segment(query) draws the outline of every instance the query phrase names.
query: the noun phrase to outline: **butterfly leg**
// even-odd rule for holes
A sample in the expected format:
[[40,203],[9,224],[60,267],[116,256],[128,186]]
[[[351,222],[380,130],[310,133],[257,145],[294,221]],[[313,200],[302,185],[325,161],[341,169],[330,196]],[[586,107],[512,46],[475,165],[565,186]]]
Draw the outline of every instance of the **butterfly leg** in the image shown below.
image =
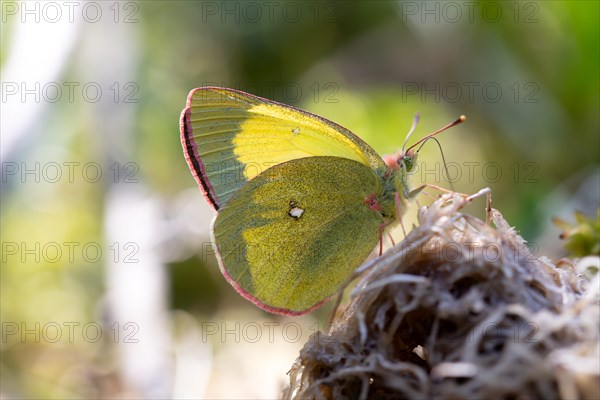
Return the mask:
[[471,195],[466,196],[466,200],[471,203],[475,199],[480,197],[484,194],[486,194],[486,204],[485,209],[486,215],[486,219],[485,223],[489,226],[491,225],[491,215],[492,211],[491,204],[492,203],[491,190],[488,186],[487,188],[482,189],[476,193]]
[[491,224],[491,214],[492,210],[491,205],[492,200],[491,197],[491,191],[489,191],[486,195],[486,225],[490,226]]
[[411,199],[418,195],[422,190],[426,188],[430,188],[438,190],[447,193],[455,193],[452,191],[436,185],[430,184],[424,184],[409,192],[408,197],[409,198]]
[[[468,195],[460,193],[462,195],[470,202],[474,199],[479,197],[485,193],[486,195],[486,205],[485,209],[486,215],[486,225],[490,225],[491,219],[491,201],[492,203],[491,195],[491,191],[489,188],[485,188],[472,195]],[[412,190],[408,195],[408,198],[413,198],[419,194],[422,190],[428,187],[434,189],[447,193],[457,193],[439,186],[431,184],[424,184]]]
[[390,240],[392,244],[392,246],[395,246],[396,244],[391,234],[388,231],[388,237]]
[[383,231],[386,225],[387,224],[380,224],[379,229],[379,255],[380,257],[383,253]]
[[[379,252],[379,256],[381,256],[383,252],[383,235],[385,228],[390,223],[380,224],[379,241],[380,247]],[[392,235],[388,232],[387,235],[393,246],[397,245],[396,244],[394,240]]]

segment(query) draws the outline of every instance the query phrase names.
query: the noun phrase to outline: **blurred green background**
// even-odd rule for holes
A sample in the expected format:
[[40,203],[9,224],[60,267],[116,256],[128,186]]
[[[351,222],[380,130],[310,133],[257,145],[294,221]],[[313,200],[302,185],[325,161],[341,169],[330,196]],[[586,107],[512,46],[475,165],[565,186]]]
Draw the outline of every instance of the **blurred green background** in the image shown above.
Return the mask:
[[[489,185],[493,191],[493,203],[540,255],[564,256],[552,216],[571,220],[574,209],[594,216],[599,203],[599,2],[590,1],[459,2],[369,1],[337,2],[287,1],[2,2],[0,64],[2,69],[1,304],[2,335],[0,398],[277,398],[302,342],[323,325],[330,306],[298,319],[265,314],[237,295],[220,274],[210,247],[209,228],[212,216],[185,163],[179,140],[178,118],[190,89],[205,85],[226,86],[290,104],[331,119],[358,134],[381,154],[398,150],[417,110],[422,118],[412,142],[465,113],[467,122],[439,136],[456,190],[471,193]],[[431,142],[423,150],[414,184],[425,181],[446,187],[439,149]],[[483,201],[468,210],[483,218]],[[413,222],[416,207],[405,218]]]

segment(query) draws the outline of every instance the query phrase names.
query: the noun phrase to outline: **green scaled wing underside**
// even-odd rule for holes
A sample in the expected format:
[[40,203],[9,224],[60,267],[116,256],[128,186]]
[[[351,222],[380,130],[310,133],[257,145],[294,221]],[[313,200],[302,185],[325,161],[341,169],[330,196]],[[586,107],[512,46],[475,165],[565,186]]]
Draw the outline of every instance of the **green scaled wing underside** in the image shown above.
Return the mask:
[[309,157],[286,162],[268,169],[244,185],[220,210],[213,226],[214,241],[218,246],[220,266],[225,276],[240,293],[260,307],[272,312],[300,314],[312,309],[337,292],[340,286],[370,253],[379,239],[379,227],[384,221],[380,213],[368,207],[364,202],[370,195],[382,193],[383,189],[380,179],[370,167],[356,161],[337,157]]

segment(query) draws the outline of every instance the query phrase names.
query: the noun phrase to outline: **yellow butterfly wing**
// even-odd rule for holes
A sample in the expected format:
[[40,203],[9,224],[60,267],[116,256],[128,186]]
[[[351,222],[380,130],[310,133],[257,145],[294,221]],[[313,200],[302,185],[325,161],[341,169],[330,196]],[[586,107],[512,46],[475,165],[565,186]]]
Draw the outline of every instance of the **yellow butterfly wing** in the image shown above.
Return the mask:
[[380,211],[370,206],[368,199],[381,196],[384,192],[383,181],[372,169],[356,161],[337,157],[309,157],[289,161],[270,168],[247,183],[219,211],[213,225],[213,240],[217,247],[219,265],[225,277],[238,292],[258,306],[270,312],[297,315],[306,313],[315,308],[337,292],[344,281],[364,260],[374,248],[379,238],[380,227],[386,222]]
[[182,144],[187,162],[209,203],[217,210],[225,203],[247,182],[272,166],[291,160],[315,156],[333,156],[353,160],[377,170],[385,167],[383,160],[371,147],[350,131],[326,119],[299,109],[235,90],[215,87],[203,87],[192,90],[188,96],[187,107],[182,111],[180,124]]

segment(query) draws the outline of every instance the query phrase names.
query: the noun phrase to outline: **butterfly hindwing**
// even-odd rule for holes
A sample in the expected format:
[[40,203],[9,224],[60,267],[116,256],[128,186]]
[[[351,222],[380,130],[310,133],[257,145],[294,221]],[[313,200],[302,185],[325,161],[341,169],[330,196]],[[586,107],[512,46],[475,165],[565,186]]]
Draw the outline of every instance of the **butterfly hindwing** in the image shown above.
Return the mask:
[[336,157],[310,157],[290,161],[277,165],[261,173],[241,188],[220,210],[213,225],[214,240],[217,245],[220,266],[226,278],[240,293],[260,307],[272,312],[300,314],[310,311],[335,293],[350,274],[371,253],[379,238],[379,227],[384,222],[381,214],[368,207],[366,200],[370,195],[379,193],[383,190],[380,178],[367,166],[357,161]]
[[187,105],[181,116],[181,139],[187,161],[198,183],[211,205],[217,210],[231,198],[235,192],[247,182],[272,166],[299,158],[318,156],[332,156],[354,160],[373,169],[384,168],[383,161],[371,147],[348,130],[323,118],[289,106],[231,89],[212,87],[193,89],[189,94]]

